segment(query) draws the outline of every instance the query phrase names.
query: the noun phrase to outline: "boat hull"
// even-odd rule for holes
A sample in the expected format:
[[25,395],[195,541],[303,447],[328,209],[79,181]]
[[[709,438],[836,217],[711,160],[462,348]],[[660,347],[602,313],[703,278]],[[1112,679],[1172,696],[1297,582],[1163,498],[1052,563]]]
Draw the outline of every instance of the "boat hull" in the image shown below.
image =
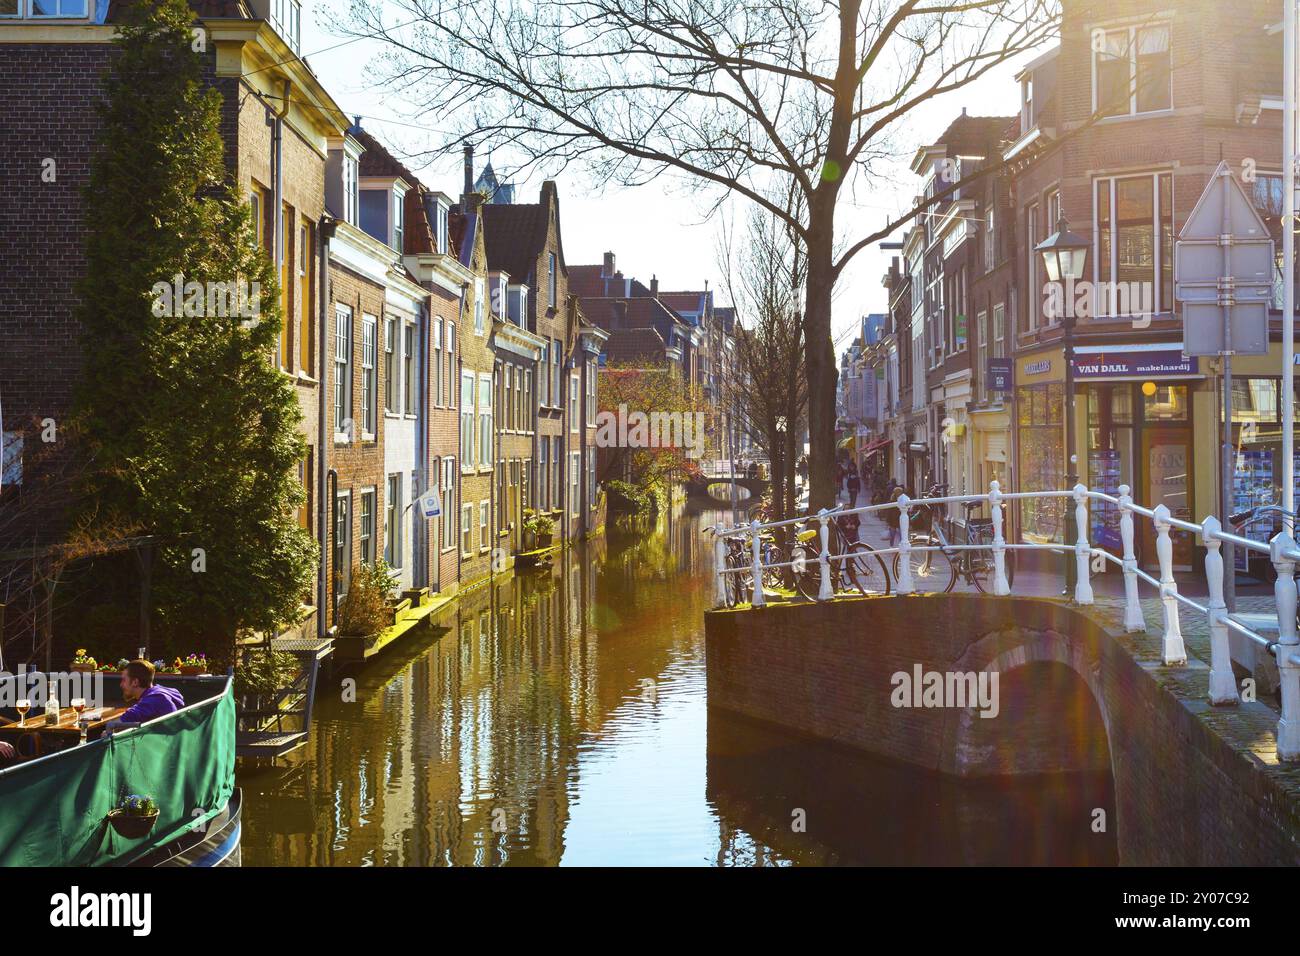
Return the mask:
[[223,811],[210,820],[201,831],[179,838],[159,847],[132,864],[143,867],[241,867],[242,807],[242,790],[236,788]]

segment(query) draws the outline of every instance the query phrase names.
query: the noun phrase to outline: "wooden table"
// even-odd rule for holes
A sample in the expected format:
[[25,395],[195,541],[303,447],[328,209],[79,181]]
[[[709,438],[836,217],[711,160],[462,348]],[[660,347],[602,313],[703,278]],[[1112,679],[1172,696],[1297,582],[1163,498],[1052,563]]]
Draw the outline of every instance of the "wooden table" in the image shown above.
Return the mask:
[[[45,752],[59,749],[80,740],[80,730],[77,725],[78,714],[70,707],[60,708],[58,724],[45,724],[44,712],[28,714],[25,725],[15,722],[0,723],[0,738],[13,743],[22,752],[19,742],[32,734],[32,756],[38,756]],[[118,706],[99,707],[99,717],[87,726],[87,741],[100,737],[108,723],[125,712],[127,708]],[[47,735],[50,739],[48,747],[43,740]]]

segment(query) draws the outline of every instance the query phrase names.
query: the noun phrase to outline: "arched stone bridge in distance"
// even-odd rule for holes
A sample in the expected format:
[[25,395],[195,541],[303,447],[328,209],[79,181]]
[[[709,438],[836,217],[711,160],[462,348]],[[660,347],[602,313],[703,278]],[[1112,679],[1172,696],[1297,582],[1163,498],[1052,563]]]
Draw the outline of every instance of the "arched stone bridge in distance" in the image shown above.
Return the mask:
[[750,477],[746,475],[714,475],[705,474],[690,478],[686,483],[687,496],[709,496],[709,487],[714,486],[727,486],[734,483],[738,487],[746,489],[755,503],[771,486],[771,481],[766,478]]
[[[1110,772],[1115,802],[1109,825],[1116,834],[1121,865],[1271,865],[1300,863],[1300,781],[1293,765],[1279,764],[1276,754],[1277,709],[1260,701],[1213,709],[1208,702],[1209,668],[1192,641],[1187,665],[1165,667],[1161,660],[1161,627],[1149,620],[1147,632],[1124,633],[1122,604],[1071,605],[1061,600],[960,594],[934,594],[841,599],[707,612],[706,637],[709,706],[954,776],[972,779],[1068,771]],[[918,706],[919,696],[897,705],[898,675],[998,674],[998,713],[986,720],[977,706]]]

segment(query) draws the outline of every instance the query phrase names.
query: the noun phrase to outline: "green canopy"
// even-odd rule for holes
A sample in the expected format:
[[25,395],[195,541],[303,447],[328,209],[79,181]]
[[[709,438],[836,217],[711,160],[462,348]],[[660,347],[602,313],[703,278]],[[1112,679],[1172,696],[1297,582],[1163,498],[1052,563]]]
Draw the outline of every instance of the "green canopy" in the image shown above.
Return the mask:
[[[217,694],[139,727],[126,730],[0,771],[0,866],[83,866],[125,864],[219,814],[225,807],[234,790],[235,706],[229,679],[215,678],[202,682],[187,682],[183,691],[192,698],[204,683]],[[151,796],[159,806],[159,817],[150,835],[140,839],[126,839],[115,832],[105,818],[129,793]]]

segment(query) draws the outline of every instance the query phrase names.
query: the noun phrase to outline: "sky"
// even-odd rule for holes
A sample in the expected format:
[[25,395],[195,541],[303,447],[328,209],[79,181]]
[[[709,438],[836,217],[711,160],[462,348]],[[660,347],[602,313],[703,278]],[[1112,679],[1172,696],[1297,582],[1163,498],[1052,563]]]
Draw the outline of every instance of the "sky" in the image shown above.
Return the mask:
[[[663,290],[714,288],[718,305],[728,301],[716,250],[727,223],[742,223],[748,207],[735,200],[708,217],[717,194],[693,192],[689,183],[665,177],[639,187],[608,187],[597,194],[579,171],[570,170],[555,177],[559,189],[565,260],[569,265],[600,263],[605,252],[614,252],[618,269],[647,283],[656,275]],[[1036,55],[1031,52],[962,89],[918,107],[899,136],[894,170],[855,195],[842,194],[837,221],[848,239],[868,234],[909,205],[921,184],[908,167],[916,148],[936,139],[964,107],[972,115],[1014,115],[1018,110],[1017,70]],[[329,29],[329,19],[344,9],[340,0],[309,0],[304,16],[302,51],[312,69],[340,106],[401,158],[430,146],[430,133],[411,119],[414,112],[401,98],[378,87],[368,69],[378,49],[366,41],[349,42]],[[851,342],[860,316],[887,310],[886,292],[880,283],[893,255],[874,246],[859,253],[838,282],[832,313],[837,355]],[[462,157],[458,152],[432,164],[408,163],[426,186],[458,197],[462,188]],[[537,202],[542,176],[516,183],[516,202]],[[475,176],[489,157],[475,156]],[[901,230],[888,241],[901,241]]]

